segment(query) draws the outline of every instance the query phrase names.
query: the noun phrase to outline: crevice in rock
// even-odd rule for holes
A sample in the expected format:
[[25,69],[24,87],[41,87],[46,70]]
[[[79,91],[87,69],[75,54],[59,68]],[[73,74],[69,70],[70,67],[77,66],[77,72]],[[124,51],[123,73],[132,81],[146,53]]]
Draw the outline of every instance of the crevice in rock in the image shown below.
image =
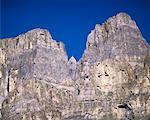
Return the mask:
[[16,47],[19,43],[19,38],[17,38],[16,41]]
[[138,78],[136,74],[135,77],[136,80]]
[[89,78],[88,74],[86,77],[85,75],[85,78]]
[[79,95],[80,94],[80,90],[78,89],[77,88],[78,92],[77,94]]
[[105,72],[105,76],[109,76],[106,71]]
[[123,104],[118,106],[118,108],[123,108],[127,110],[133,110],[125,103]]
[[10,77],[9,79],[10,73],[10,69],[8,72],[8,77],[7,86],[7,90],[8,94],[9,92],[10,88],[9,90],[10,82]]
[[99,79],[102,75],[98,75]]
[[126,70],[123,69],[119,69],[123,72]]
[[44,33],[39,34],[42,35],[44,35]]

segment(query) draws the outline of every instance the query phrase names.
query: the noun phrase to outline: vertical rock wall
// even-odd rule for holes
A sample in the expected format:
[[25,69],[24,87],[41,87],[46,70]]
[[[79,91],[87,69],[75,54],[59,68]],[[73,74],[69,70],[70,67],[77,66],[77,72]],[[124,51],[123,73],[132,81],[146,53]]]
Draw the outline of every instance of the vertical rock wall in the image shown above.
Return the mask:
[[86,48],[81,59],[77,63],[74,57],[71,57],[69,61],[63,43],[54,41],[47,30],[37,29],[32,30],[15,38],[3,39],[0,40],[0,118],[3,120],[108,120],[112,119],[117,120],[150,120],[150,59],[149,46],[146,41],[142,36],[135,22],[125,13],[120,13],[110,18],[106,22],[101,25],[96,25],[94,30],[92,30],[87,39]]

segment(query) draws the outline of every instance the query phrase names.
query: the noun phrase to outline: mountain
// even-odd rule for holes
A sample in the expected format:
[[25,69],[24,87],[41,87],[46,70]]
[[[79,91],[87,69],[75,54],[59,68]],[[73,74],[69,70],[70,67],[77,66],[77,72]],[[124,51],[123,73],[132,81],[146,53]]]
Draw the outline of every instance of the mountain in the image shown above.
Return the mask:
[[14,38],[2,39],[0,41],[0,118],[3,120],[149,120],[150,118],[150,47],[144,38],[143,38],[141,33],[135,22],[132,20],[130,16],[125,13],[118,13],[117,15],[110,18],[104,23],[101,25],[98,23],[88,36],[87,39],[86,48],[81,59],[77,62],[73,56],[69,60],[63,43],[61,42],[56,42],[48,31],[44,29],[35,29]]

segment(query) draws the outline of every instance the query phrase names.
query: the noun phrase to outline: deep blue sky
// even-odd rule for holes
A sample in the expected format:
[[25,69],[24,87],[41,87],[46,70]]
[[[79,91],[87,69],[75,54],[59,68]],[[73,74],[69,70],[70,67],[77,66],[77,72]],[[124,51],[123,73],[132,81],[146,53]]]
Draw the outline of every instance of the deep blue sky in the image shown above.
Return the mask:
[[14,37],[29,30],[36,28],[45,28],[49,30],[55,40],[64,42],[66,47],[67,51],[69,57],[73,55],[78,60],[81,56],[85,48],[86,40],[88,34],[94,27],[96,23],[102,23],[109,17],[115,15],[119,12],[125,12],[129,14],[136,22],[140,29],[143,35],[147,40],[150,44],[150,0],[1,0],[0,24],[0,38]]

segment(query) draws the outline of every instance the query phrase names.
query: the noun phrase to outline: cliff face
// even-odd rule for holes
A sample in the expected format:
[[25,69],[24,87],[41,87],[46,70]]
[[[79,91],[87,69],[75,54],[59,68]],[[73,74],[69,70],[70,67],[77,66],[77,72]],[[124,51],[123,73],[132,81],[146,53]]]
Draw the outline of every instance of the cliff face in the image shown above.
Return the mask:
[[39,29],[35,29],[14,38],[0,40],[0,116],[1,120],[80,120],[84,119],[89,120],[108,120],[112,119],[117,120],[133,120],[131,119],[140,120],[146,120],[150,119],[150,51],[149,53],[150,48],[146,41],[142,36],[135,22],[125,13],[120,13],[115,16],[110,18],[104,23],[101,25],[96,25],[94,30],[92,30],[88,37],[86,47],[82,57],[77,63],[73,56],[68,62],[68,58],[63,43],[54,41],[47,30]]

